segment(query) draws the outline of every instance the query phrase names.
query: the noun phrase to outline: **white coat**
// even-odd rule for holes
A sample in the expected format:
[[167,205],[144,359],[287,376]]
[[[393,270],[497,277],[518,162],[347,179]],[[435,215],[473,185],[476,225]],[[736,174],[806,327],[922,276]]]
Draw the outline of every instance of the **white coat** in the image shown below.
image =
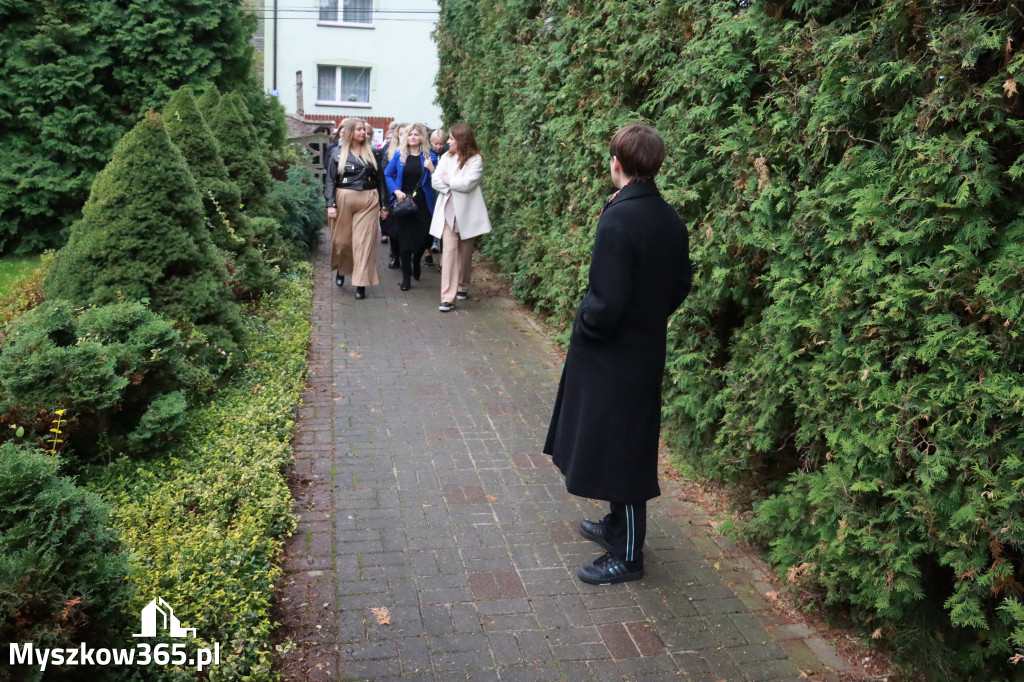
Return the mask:
[[[431,177],[432,186],[438,193],[430,228],[430,235],[439,238],[443,237],[445,206],[447,201],[452,201],[458,230],[461,239],[469,239],[490,232],[491,225],[480,185],[483,173],[483,164],[481,155],[473,155],[460,170],[457,158],[450,152],[441,157]],[[443,177],[446,173],[449,177],[449,182],[445,184]]]

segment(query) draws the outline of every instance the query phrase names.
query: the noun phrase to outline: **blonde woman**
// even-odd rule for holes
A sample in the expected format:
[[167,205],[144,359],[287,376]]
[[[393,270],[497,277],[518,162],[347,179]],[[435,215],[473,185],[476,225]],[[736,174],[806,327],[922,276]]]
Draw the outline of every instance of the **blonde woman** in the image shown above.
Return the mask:
[[426,130],[421,124],[415,123],[407,126],[400,138],[399,144],[384,173],[389,193],[395,205],[410,196],[414,199],[415,211],[407,215],[394,215],[392,219],[397,227],[402,273],[401,289],[406,292],[411,286],[410,277],[419,280],[421,275],[421,259],[429,244],[429,229],[434,203],[434,193],[431,182],[431,174],[434,170],[436,159],[428,144]]
[[440,312],[448,312],[454,308],[456,298],[466,301],[471,280],[472,254],[477,237],[492,230],[480,185],[483,173],[483,161],[478,148],[473,130],[466,124],[457,124],[452,127],[447,142],[450,150],[439,160],[431,182],[438,195],[430,230],[430,235],[443,239]]
[[[381,150],[381,165],[384,169],[400,147],[400,138],[404,133],[408,124],[394,121],[389,125],[387,139]],[[400,245],[396,222],[393,215],[382,222],[381,229],[390,241],[389,249],[390,253],[388,269],[398,269],[400,265]]]
[[[446,142],[447,136],[443,128],[436,128],[430,134],[430,140],[431,148],[438,160],[448,151]],[[424,259],[424,263],[429,266],[433,266],[435,264],[431,253],[440,253],[440,241],[437,237],[432,237],[432,243],[429,250]]]
[[365,298],[365,287],[379,284],[375,260],[378,220],[388,216],[387,195],[379,157],[370,143],[369,125],[363,119],[349,118],[341,125],[341,143],[332,152],[329,161],[325,189],[331,233],[331,266],[336,272],[336,286],[343,286],[345,276],[350,275],[357,301]]

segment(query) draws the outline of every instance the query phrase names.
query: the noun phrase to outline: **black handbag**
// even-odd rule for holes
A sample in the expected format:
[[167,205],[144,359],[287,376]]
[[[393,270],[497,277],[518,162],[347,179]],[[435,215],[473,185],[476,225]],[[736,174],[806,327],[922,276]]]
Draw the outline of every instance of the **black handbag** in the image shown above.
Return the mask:
[[394,204],[392,210],[392,214],[396,217],[408,217],[414,215],[417,211],[417,207],[415,201],[416,194],[418,190],[415,190],[411,195],[407,195],[406,198]]
[[419,180],[417,182],[417,188],[413,190],[412,195],[407,195],[405,199],[395,203],[392,209],[392,215],[401,218],[411,217],[416,213],[418,209],[415,202],[419,187],[423,177],[423,169],[421,165]]

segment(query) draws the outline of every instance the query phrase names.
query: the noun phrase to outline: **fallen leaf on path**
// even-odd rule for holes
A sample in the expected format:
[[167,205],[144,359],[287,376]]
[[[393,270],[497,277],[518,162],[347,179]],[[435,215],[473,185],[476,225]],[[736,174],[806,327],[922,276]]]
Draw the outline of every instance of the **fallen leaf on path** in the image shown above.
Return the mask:
[[377,625],[391,625],[391,617],[388,607],[373,607],[370,609],[377,621]]

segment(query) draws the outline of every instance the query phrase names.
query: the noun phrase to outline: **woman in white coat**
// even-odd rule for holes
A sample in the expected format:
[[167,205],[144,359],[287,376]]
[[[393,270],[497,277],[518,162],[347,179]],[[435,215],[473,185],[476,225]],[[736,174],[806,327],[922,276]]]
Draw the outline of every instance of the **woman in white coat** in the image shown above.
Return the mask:
[[454,308],[455,301],[468,299],[468,290],[471,279],[472,253],[477,237],[492,230],[480,186],[483,172],[483,163],[472,128],[464,124],[456,124],[451,129],[448,140],[449,151],[440,160],[432,177],[432,184],[438,195],[431,223],[430,234],[443,240],[440,312],[448,312]]

